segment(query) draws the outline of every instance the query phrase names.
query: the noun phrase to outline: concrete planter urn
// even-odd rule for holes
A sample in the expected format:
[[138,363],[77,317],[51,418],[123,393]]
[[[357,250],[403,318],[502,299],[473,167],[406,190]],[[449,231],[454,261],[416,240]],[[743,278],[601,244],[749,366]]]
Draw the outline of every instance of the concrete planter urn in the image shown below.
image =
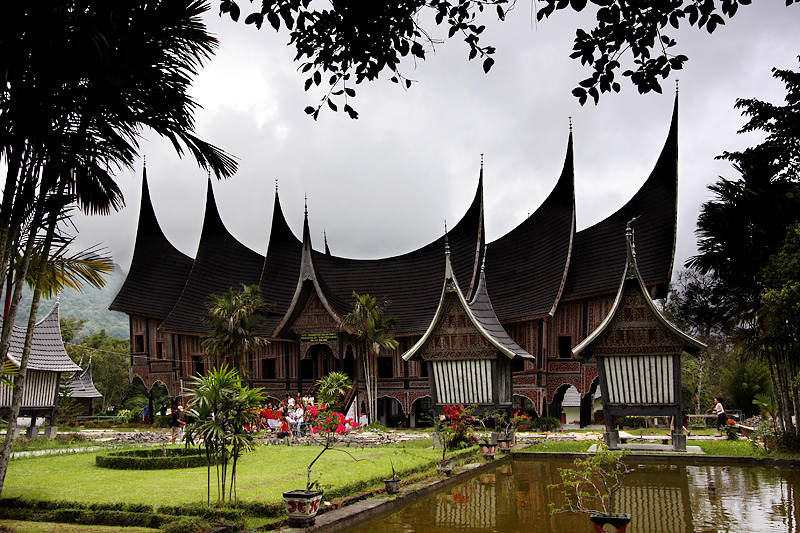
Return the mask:
[[485,458],[489,459],[493,459],[496,453],[497,448],[497,444],[491,442],[483,441],[479,443],[481,455]]
[[387,494],[397,494],[400,492],[400,488],[399,484],[401,480],[399,477],[394,477],[390,479],[384,479],[385,486]]
[[603,533],[605,525],[611,525],[619,533],[625,533],[628,525],[631,520],[631,515],[625,513],[603,514],[599,513],[597,514],[591,514],[590,519],[592,522],[596,533]]
[[438,461],[436,466],[437,470],[437,473],[442,474],[449,476],[451,475],[454,467],[454,459],[451,457]]
[[323,492],[322,490],[307,491],[300,489],[288,491],[283,493],[284,501],[290,527],[307,527],[314,524]]
[[511,439],[500,438],[497,442],[497,447],[501,452],[508,453],[511,451],[512,443]]

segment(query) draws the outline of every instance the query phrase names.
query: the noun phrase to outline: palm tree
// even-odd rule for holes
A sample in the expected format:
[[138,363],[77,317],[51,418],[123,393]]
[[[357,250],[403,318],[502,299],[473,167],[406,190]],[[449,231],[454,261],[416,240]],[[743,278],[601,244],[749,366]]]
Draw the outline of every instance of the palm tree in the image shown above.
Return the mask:
[[389,330],[397,321],[392,317],[382,317],[383,313],[389,302],[385,299],[380,300],[368,294],[360,295],[354,291],[353,296],[352,311],[343,318],[342,329],[350,332],[362,340],[362,361],[364,372],[369,410],[370,422],[374,422],[377,411],[377,379],[375,370],[375,358],[383,348],[392,350],[397,348],[398,342]]
[[333,410],[337,410],[341,408],[342,399],[353,386],[353,382],[347,374],[342,372],[332,372],[317,381],[318,393],[319,401]]
[[[192,380],[190,387],[191,392],[190,411],[196,422],[187,426],[187,442],[195,439],[202,440],[206,455],[208,472],[208,499],[210,503],[211,469],[212,463],[216,464],[218,501],[225,502],[227,490],[229,496],[235,498],[236,465],[242,454],[254,448],[254,435],[243,430],[246,425],[255,423],[257,416],[256,409],[265,399],[260,389],[250,389],[242,384],[240,375],[231,367],[224,365],[222,367],[213,369],[206,376],[195,376]],[[231,467],[229,492],[227,484],[229,467]]]
[[[123,206],[122,193],[113,178],[114,169],[131,167],[138,153],[138,138],[145,127],[169,139],[180,156],[187,149],[203,168],[213,170],[218,177],[229,177],[237,167],[232,157],[194,135],[194,110],[198,107],[186,91],[203,62],[208,59],[218,44],[199,19],[208,4],[198,0],[107,2],[100,0],[51,0],[42,2],[18,2],[5,6],[0,24],[0,68],[4,73],[4,83],[0,85],[0,156],[7,167],[0,213],[0,287],[4,287],[15,257],[21,258],[0,341],[0,359],[5,359],[24,281],[28,278],[33,252],[39,247],[43,260],[32,276],[36,280],[31,314],[34,318],[58,224],[74,203],[89,213],[103,213]],[[12,407],[21,401],[32,329],[30,322]],[[0,493],[8,461],[7,445],[0,460]]]
[[231,288],[223,295],[210,295],[207,301],[207,312],[206,321],[213,327],[213,332],[202,339],[201,344],[205,351],[214,358],[214,365],[218,366],[229,358],[240,375],[246,375],[247,361],[254,350],[267,346],[269,342],[267,338],[257,334],[258,329],[265,321],[271,306],[263,302],[259,286],[242,284],[240,292]]

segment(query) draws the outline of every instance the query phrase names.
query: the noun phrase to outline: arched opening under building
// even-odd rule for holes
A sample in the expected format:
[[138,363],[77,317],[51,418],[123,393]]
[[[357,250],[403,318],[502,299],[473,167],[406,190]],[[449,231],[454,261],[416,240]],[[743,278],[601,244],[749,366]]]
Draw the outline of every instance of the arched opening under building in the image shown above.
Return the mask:
[[530,398],[520,395],[513,395],[512,400],[512,414],[519,412],[531,417],[532,420],[540,417],[536,406]]
[[604,419],[602,405],[601,392],[599,388],[599,376],[593,380],[588,392],[581,399],[581,407],[580,420],[581,428],[593,424],[604,424]]
[[547,416],[553,417],[565,424],[567,423],[566,418],[566,413],[563,412],[563,400],[568,389],[573,387],[568,384],[562,384],[557,390],[547,408]]
[[412,403],[409,418],[409,427],[432,427],[434,422],[433,417],[433,404],[430,396],[425,396],[418,398]]
[[377,399],[377,415],[374,419],[387,427],[394,428],[399,427],[405,420],[405,416],[400,403],[397,399],[385,396]]
[[156,381],[150,389],[150,394],[155,414],[163,416],[167,416],[167,410],[171,408],[172,399],[166,386],[162,381]]

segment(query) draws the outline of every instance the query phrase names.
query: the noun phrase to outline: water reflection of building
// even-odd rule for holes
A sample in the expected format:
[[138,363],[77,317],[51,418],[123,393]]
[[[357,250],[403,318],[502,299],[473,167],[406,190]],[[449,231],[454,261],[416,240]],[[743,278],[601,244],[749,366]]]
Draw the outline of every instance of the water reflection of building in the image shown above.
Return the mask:
[[631,530],[649,532],[676,532],[693,531],[692,518],[692,510],[685,465],[637,465],[635,474],[631,474],[617,496],[615,504],[615,510],[632,514]]
[[[479,477],[452,490],[436,495],[435,516],[435,522],[437,526],[456,527],[460,530],[473,529],[484,531],[488,528],[496,528],[497,512],[497,495],[496,474],[481,474]],[[482,482],[480,476],[484,476]]]

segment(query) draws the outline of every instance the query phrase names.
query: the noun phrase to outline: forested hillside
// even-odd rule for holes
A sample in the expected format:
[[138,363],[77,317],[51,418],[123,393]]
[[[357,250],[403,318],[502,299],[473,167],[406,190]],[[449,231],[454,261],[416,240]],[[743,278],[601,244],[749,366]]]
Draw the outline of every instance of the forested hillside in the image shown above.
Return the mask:
[[[126,275],[119,266],[115,263],[113,273],[108,277],[106,286],[101,289],[86,287],[80,292],[70,289],[61,294],[60,318],[68,318],[85,319],[86,323],[79,332],[77,342],[81,337],[90,335],[104,329],[111,338],[129,339],[129,324],[127,316],[122,313],[109,311],[108,307],[118,292],[125,279]],[[26,289],[19,310],[19,315],[16,324],[24,324],[29,314],[31,295],[31,291]],[[43,318],[52,308],[54,300],[41,301],[37,315],[39,319]]]

